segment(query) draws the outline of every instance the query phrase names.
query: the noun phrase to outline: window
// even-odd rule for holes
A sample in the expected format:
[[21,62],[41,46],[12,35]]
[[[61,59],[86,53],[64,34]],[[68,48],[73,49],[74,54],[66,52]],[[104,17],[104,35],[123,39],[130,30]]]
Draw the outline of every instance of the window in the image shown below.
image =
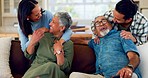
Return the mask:
[[17,9],[19,8],[17,8],[20,1],[21,0],[2,0],[2,4],[3,2],[2,6],[2,10],[3,16],[16,16],[17,14]]
[[47,0],[47,9],[51,11],[53,13],[60,11],[65,11],[69,12],[72,17],[72,18],[76,19],[80,19],[84,20],[83,19],[87,20],[94,19],[96,16],[101,15],[102,15],[107,11],[114,8],[115,4],[120,0]]

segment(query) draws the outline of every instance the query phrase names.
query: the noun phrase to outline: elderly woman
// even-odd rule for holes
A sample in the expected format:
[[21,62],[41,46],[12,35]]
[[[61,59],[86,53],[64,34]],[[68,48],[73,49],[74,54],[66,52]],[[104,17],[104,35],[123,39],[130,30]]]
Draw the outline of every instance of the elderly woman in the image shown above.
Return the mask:
[[[58,40],[60,39],[67,29],[71,26],[72,22],[70,15],[66,12],[59,12],[55,14],[50,24],[50,30],[49,32],[44,34],[44,37],[40,40],[38,44],[33,43],[29,43],[32,44],[28,46],[25,52],[25,56],[31,60],[33,60],[33,61],[30,68],[28,70],[23,77],[24,78],[67,78],[70,71],[71,66],[73,58],[73,44],[70,40],[64,43],[63,46],[62,46]],[[40,33],[37,34],[40,35]]]

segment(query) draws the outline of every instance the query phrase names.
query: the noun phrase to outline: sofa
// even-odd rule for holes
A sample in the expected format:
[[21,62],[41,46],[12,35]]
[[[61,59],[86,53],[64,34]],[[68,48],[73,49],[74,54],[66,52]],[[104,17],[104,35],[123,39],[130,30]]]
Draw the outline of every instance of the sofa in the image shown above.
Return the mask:
[[[77,42],[78,41],[74,39],[72,40],[74,43],[74,57],[73,59],[71,72],[75,71],[76,72],[92,73],[96,72],[95,71],[95,56],[92,51],[92,49],[91,49],[85,44],[84,44]],[[21,78],[30,66],[30,64],[31,62],[27,59],[24,57],[22,50],[21,52],[20,41],[18,40],[13,40],[11,41],[10,56],[9,61],[11,72],[14,78]]]
[[[71,72],[75,71],[76,72],[93,73],[95,72],[95,56],[92,50],[92,49],[89,48],[88,45],[81,43],[77,38],[73,39],[75,38],[71,39],[74,43],[74,57],[73,59]],[[11,41],[10,56],[9,61],[11,72],[14,78],[21,78],[30,66],[30,61],[24,57],[22,50],[21,52],[20,41],[18,40],[13,40]],[[142,73],[143,78],[147,78],[148,76],[148,67],[147,69],[148,63],[148,59],[147,61],[148,57],[147,58],[148,54],[148,42],[142,45],[137,47],[139,51],[141,60],[140,65],[139,67]]]

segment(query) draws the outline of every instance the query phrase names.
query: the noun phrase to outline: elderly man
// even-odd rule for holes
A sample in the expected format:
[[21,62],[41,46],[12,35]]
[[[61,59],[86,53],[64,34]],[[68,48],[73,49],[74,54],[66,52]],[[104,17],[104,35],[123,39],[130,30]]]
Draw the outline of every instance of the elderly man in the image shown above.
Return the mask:
[[93,32],[99,37],[100,41],[100,43],[98,44],[95,43],[93,39],[88,42],[89,47],[93,49],[96,56],[96,70],[95,75],[93,74],[86,74],[82,73],[74,72],[70,75],[70,78],[104,78],[111,78],[117,75],[118,76],[121,78],[142,78],[139,70],[138,67],[140,61],[139,54],[135,45],[132,40],[128,39],[125,39],[120,36],[120,32],[116,30],[112,30],[112,26],[111,25],[104,16],[97,16],[95,20],[92,28],[94,29]]
[[[59,12],[55,14],[50,24],[50,33],[48,32],[44,34],[42,39],[40,40],[38,44],[34,44],[33,42],[30,42],[30,44],[27,48],[25,52],[25,56],[30,59],[34,61],[33,62],[28,70],[23,77],[24,78],[67,78],[69,73],[70,73],[70,70],[73,58],[73,44],[70,40],[64,43],[62,47],[61,43],[58,40],[60,39],[66,30],[70,27],[72,23],[72,19],[71,18],[67,12]],[[41,34],[35,31],[36,34],[41,35]],[[32,37],[34,37],[33,35]]]

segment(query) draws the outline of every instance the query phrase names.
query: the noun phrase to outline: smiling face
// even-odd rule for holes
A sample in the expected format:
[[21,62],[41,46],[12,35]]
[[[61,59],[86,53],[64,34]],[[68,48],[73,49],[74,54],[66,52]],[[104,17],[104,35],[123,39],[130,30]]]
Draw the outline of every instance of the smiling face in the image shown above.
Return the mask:
[[113,17],[114,15],[113,21],[120,24],[123,23],[125,23],[124,15],[115,10],[113,10]]
[[56,16],[54,16],[52,20],[49,25],[50,25],[50,33],[55,34],[53,35],[58,35],[58,34],[63,32],[65,26],[60,26],[59,18]]
[[112,28],[111,24],[110,24],[104,16],[100,16],[96,18],[94,22],[95,29],[95,33],[100,37],[102,37],[106,35]]
[[34,22],[40,21],[38,20],[41,18],[42,14],[41,9],[38,4],[36,5],[35,6],[35,7],[32,11],[30,15],[28,16],[29,20],[33,21]]
[[113,17],[114,15],[113,22],[116,23],[117,23],[123,26],[125,25],[125,26],[131,22],[132,20],[132,18],[126,19],[123,18],[126,16],[120,13],[116,10],[113,10]]

